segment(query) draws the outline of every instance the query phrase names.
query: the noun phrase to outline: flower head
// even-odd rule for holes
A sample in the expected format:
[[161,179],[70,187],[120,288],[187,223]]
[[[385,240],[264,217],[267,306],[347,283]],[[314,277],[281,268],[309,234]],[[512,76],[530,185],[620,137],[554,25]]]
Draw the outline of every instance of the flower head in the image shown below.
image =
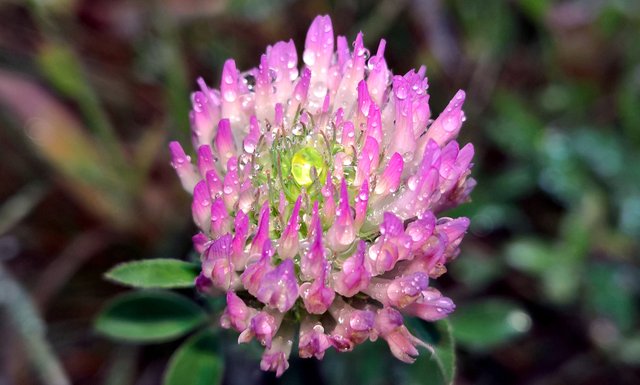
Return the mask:
[[385,43],[383,39],[372,57],[358,34],[351,50],[345,37],[335,37],[329,16],[316,17],[306,37],[301,70],[293,40],[268,46],[257,67],[241,73],[232,59],[225,61],[219,89],[210,88],[199,78],[199,90],[192,95],[191,128],[196,158],[194,164],[177,141],[170,144],[173,165],[185,189],[193,193],[192,216],[200,231],[193,239],[195,248],[202,256],[202,272],[197,281],[198,289],[211,293],[215,288],[227,292],[227,307],[221,319],[222,326],[240,331],[239,343],[256,338],[266,349],[260,366],[281,375],[287,368],[296,329],[295,320],[300,320],[298,343],[300,356],[321,358],[329,347],[346,352],[368,339],[385,338],[394,356],[411,363],[424,343],[412,336],[403,324],[403,313],[430,321],[442,318],[454,310],[454,303],[429,284],[446,271],[445,265],[458,255],[460,242],[470,223],[467,218],[437,218],[439,212],[467,201],[476,182],[469,176],[474,148],[469,144],[461,148],[455,140],[465,118],[462,107],[466,93],[459,91],[440,115],[432,120],[425,67],[394,77],[384,60]]

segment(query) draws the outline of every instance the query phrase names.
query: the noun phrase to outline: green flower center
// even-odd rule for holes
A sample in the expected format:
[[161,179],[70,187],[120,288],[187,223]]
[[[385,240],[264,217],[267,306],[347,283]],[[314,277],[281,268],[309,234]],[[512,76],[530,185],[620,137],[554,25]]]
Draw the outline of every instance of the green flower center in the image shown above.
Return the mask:
[[[304,187],[311,185],[315,179],[321,177],[326,167],[321,153],[313,147],[305,146],[294,154],[291,160],[291,174],[296,182],[301,186]],[[313,169],[315,169],[315,176],[314,174]]]

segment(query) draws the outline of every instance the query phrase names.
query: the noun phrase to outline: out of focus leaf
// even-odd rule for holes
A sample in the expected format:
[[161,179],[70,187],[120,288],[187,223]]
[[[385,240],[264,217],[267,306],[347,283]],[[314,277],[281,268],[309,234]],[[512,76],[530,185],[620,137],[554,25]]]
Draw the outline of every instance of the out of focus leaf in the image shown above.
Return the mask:
[[637,70],[631,73],[626,80],[620,82],[620,88],[617,93],[617,105],[622,125],[627,137],[633,140],[636,145],[640,145],[640,108],[637,107],[640,105],[640,75]]
[[[471,49],[475,54],[480,55],[488,50],[497,53],[501,53],[512,41],[511,37],[514,29],[513,20],[507,13],[508,9],[507,4],[502,1],[496,0],[489,0],[481,2],[477,2],[472,0],[458,0],[452,3],[454,3],[460,15],[462,23],[461,24],[466,30],[467,38],[468,42],[472,45]],[[486,23],[486,20],[492,20],[492,23]]]
[[543,274],[557,262],[557,257],[551,247],[543,241],[535,239],[520,239],[508,244],[505,253],[506,259],[510,266],[528,273],[537,274]]
[[534,20],[539,22],[543,20],[547,13],[549,8],[550,2],[549,0],[518,0],[517,3],[526,14]]
[[600,263],[590,265],[585,276],[587,281],[586,301],[591,310],[602,316],[606,316],[612,319],[623,332],[630,331],[636,323],[637,315],[635,306],[636,290],[639,290],[636,286],[639,279],[637,272],[630,269],[623,269],[619,266]]
[[450,318],[454,337],[459,344],[472,349],[483,350],[489,349],[502,344],[526,332],[530,328],[531,320],[529,315],[513,302],[503,299],[496,298],[467,303],[459,307]]
[[349,359],[345,360],[343,355],[331,349],[327,351],[322,363],[323,368],[330,383],[340,384],[344,383],[380,385],[388,383],[391,379],[392,375],[392,371],[389,366],[377,365],[371,365],[371,362],[386,358],[389,360],[393,360],[386,344],[381,339],[375,342],[358,345],[353,351],[349,353]]
[[526,104],[524,101],[512,94],[504,91],[498,92],[494,100],[494,105],[497,111],[497,120],[488,127],[488,132],[494,142],[500,146],[503,150],[516,158],[525,159],[531,158],[536,152],[540,144],[542,137],[543,124],[531,109],[530,105]]
[[442,320],[432,324],[416,319],[412,319],[407,322],[416,336],[431,345],[434,350],[433,354],[423,351],[413,364],[407,368],[407,379],[406,384],[411,385],[446,385],[453,384],[455,376],[456,367],[455,356],[455,346],[452,331],[452,326],[448,320]]
[[[38,58],[41,70],[59,91],[76,102],[80,108],[87,122],[87,126],[93,131],[95,136],[100,142],[102,147],[109,155],[109,162],[121,169],[126,169],[125,154],[112,125],[101,105],[98,97],[87,77],[81,62],[71,49],[66,44],[48,42],[40,47]],[[125,178],[128,175],[120,175]]]
[[193,302],[182,296],[174,293],[163,291],[139,291],[125,294],[109,302],[96,319],[95,326],[100,333],[112,338],[135,342],[162,342],[177,338],[187,333],[204,322],[207,318],[203,310]]
[[25,133],[38,156],[64,177],[65,186],[90,211],[119,227],[128,227],[136,223],[134,213],[130,208],[132,198],[127,193],[119,175],[101,155],[101,149],[87,134],[81,123],[61,104],[45,91],[33,82],[12,73],[0,71],[0,101],[16,119],[20,126],[24,127]]
[[38,60],[43,71],[54,85],[57,88],[63,93],[76,98],[81,98],[86,96],[88,92],[86,82],[83,76],[77,76],[83,72],[72,52],[67,49],[63,46],[54,44],[48,44],[42,46]]
[[622,361],[630,365],[640,365],[640,334],[636,334],[628,338],[623,339],[622,343],[613,353]]
[[158,258],[129,262],[120,264],[108,271],[104,276],[108,279],[126,285],[139,288],[175,288],[192,287],[199,272],[199,267],[194,264],[174,259],[162,259]]
[[576,152],[590,167],[597,175],[603,178],[611,178],[618,174],[624,165],[624,152],[621,144],[617,137],[603,130],[597,131],[593,129],[583,129],[576,132],[572,135],[572,145]]
[[470,247],[466,247],[464,253],[464,257],[457,259],[455,263],[451,264],[451,274],[458,281],[476,290],[483,288],[499,276],[504,271],[504,267],[497,258],[486,255],[479,250],[473,249]]
[[172,356],[165,374],[163,384],[166,385],[181,385],[185,384],[194,385],[212,385],[219,384],[222,379],[224,367],[223,357],[218,353],[218,340],[211,330],[205,330],[187,340]]
[[579,295],[579,290],[582,265],[574,266],[567,263],[559,263],[551,267],[542,278],[543,288],[546,298],[558,304],[566,304],[574,300]]
[[571,138],[562,133],[549,130],[546,133],[542,143],[542,154],[541,159],[543,166],[539,179],[540,186],[546,191],[558,199],[569,204],[578,201],[585,190],[593,188],[593,181],[588,177],[584,163],[577,159],[571,147]]

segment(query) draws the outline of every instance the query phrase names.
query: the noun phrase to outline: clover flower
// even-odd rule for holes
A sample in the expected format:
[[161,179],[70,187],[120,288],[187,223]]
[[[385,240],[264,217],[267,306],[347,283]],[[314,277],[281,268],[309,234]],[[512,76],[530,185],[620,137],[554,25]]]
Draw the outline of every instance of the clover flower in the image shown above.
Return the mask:
[[192,93],[191,128],[197,158],[194,166],[179,143],[171,142],[172,163],[186,191],[193,192],[192,215],[200,232],[193,237],[195,249],[201,254],[202,272],[196,281],[199,291],[223,290],[228,303],[220,322],[223,327],[238,330],[240,344],[254,339],[266,347],[260,367],[280,375],[286,370],[293,343],[297,340],[299,356],[321,358],[330,346],[343,353],[368,340],[385,339],[393,355],[405,362],[413,362],[424,342],[411,335],[403,323],[403,313],[430,321],[446,317],[456,306],[429,283],[446,271],[445,264],[456,257],[470,220],[435,216],[440,212],[467,201],[476,181],[469,177],[473,152],[472,144],[460,148],[455,139],[465,118],[462,107],[466,93],[459,91],[440,115],[432,121],[425,66],[393,77],[384,59],[385,43],[382,39],[374,56],[363,46],[362,33],[358,34],[351,50],[344,36],[335,37],[329,16],[317,16],[307,33],[300,72],[294,41],[280,42],[268,47],[258,67],[241,73],[232,59],[225,62],[219,90],[208,87],[202,79],[198,79],[200,90]]

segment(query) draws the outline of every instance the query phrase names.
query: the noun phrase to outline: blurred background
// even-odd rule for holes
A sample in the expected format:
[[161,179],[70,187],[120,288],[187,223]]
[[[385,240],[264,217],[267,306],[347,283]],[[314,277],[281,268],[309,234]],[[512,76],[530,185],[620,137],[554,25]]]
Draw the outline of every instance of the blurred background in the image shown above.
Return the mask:
[[[362,29],[367,47],[375,49],[380,38],[387,39],[386,57],[393,72],[401,74],[426,63],[433,112],[438,114],[459,87],[467,91],[466,115],[460,142],[473,142],[476,149],[474,176],[479,182],[471,202],[450,215],[468,215],[473,222],[461,254],[438,284],[459,306],[451,320],[458,353],[456,384],[640,384],[640,247],[640,2],[634,0],[582,1],[522,0],[325,1],[197,0],[138,1],[132,0],[4,0],[0,2],[0,339],[0,384],[63,384],[65,375],[74,384],[158,384],[177,342],[144,346],[116,343],[96,334],[91,323],[104,302],[125,290],[103,280],[102,273],[118,262],[151,257],[184,258],[190,251],[190,201],[170,167],[166,143],[177,138],[188,144],[189,93],[198,75],[217,88],[224,59],[235,58],[240,69],[252,68],[267,45],[293,37],[300,56],[307,28],[316,14],[331,14],[335,31],[351,39]],[[330,355],[323,363],[296,360],[280,383],[332,384],[389,384],[390,355],[376,344],[347,356]],[[277,383],[271,374],[262,375],[242,353],[228,358],[224,383]],[[412,376],[406,383],[429,383],[427,371],[423,382]]]

